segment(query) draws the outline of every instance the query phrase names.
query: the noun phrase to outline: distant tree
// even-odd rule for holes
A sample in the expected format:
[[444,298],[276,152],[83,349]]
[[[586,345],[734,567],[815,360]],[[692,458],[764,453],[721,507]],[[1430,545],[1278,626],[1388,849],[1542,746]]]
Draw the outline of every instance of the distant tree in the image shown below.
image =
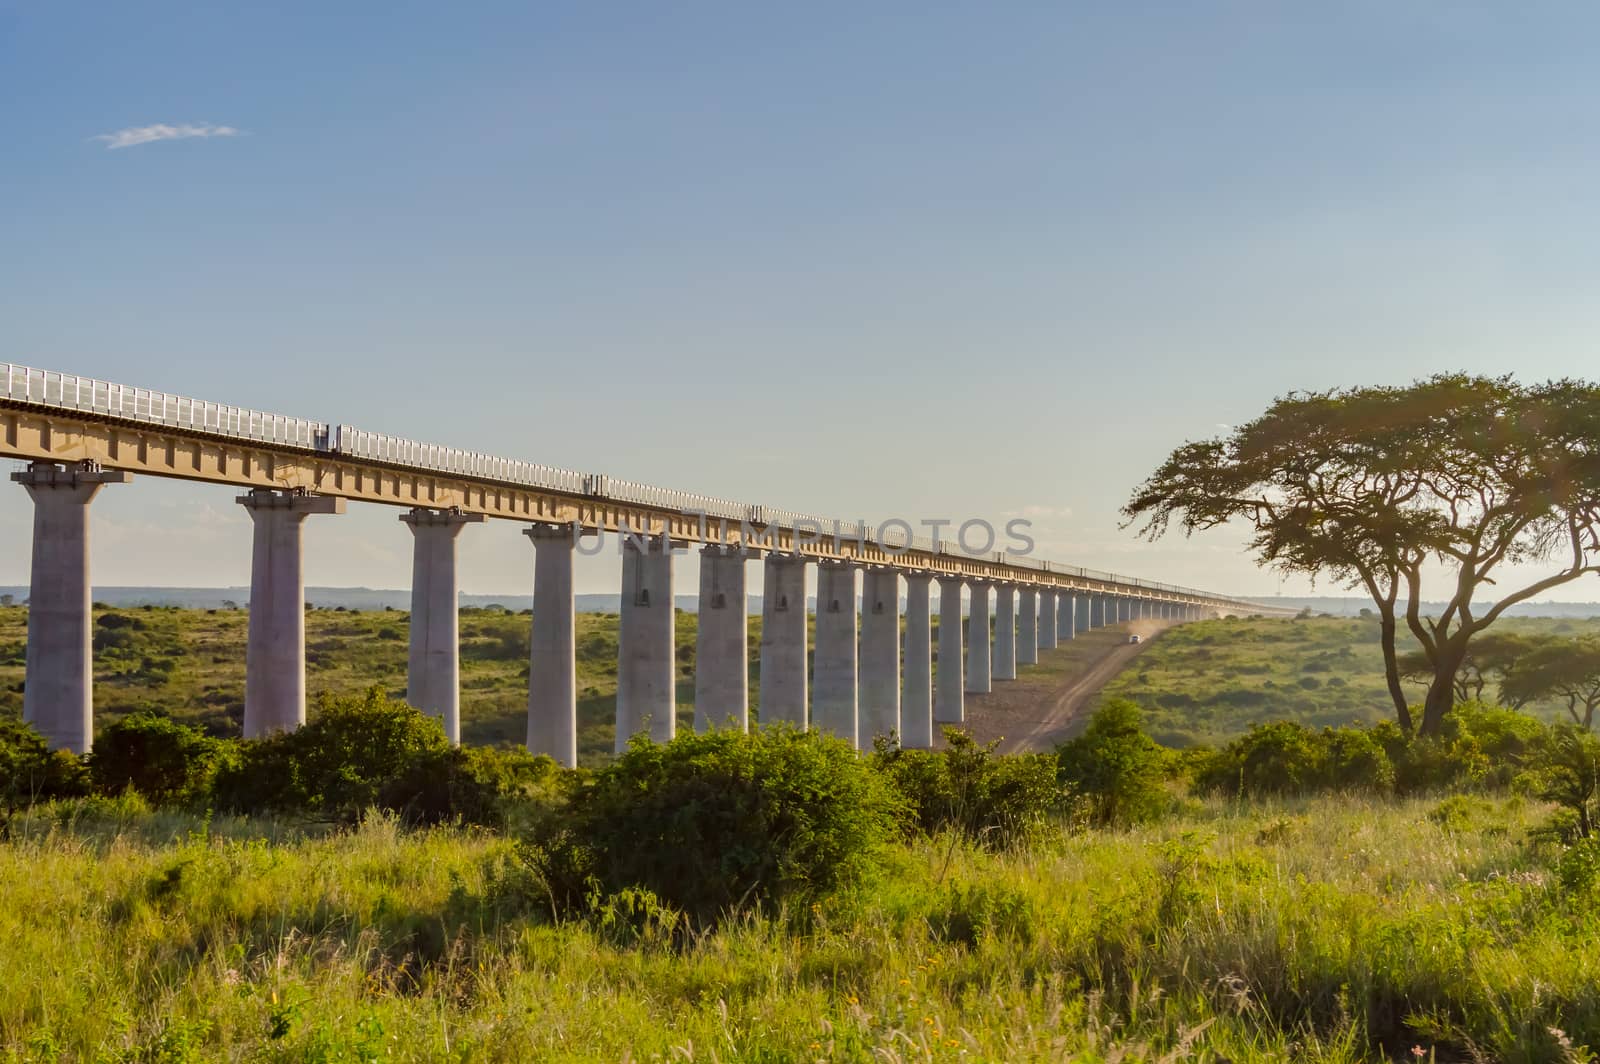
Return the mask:
[[[1253,530],[1250,545],[1262,563],[1289,572],[1328,577],[1371,595],[1378,615],[1389,691],[1402,728],[1413,730],[1395,644],[1401,616],[1432,667],[1418,732],[1438,735],[1457,695],[1456,678],[1473,640],[1512,606],[1600,568],[1600,387],[1567,379],[1529,387],[1501,378],[1453,374],[1432,377],[1405,387],[1371,387],[1289,395],[1274,402],[1262,416],[1221,438],[1185,444],[1170,455],[1124,506],[1123,515],[1149,539],[1159,538],[1176,517],[1187,534],[1241,520]],[[1503,566],[1553,563],[1556,573],[1506,590],[1480,614],[1474,597],[1496,586]],[[1436,617],[1422,615],[1424,569],[1442,565],[1450,585],[1445,607]]]
[[1521,705],[1531,701],[1552,698],[1564,700],[1573,723],[1592,731],[1596,708],[1600,706],[1600,640],[1592,638],[1546,640],[1529,649],[1508,669],[1500,686],[1503,700]]
[[[1521,708],[1529,699],[1509,699],[1503,681],[1508,672],[1522,656],[1532,651],[1537,644],[1525,636],[1510,632],[1489,632],[1471,642],[1454,679],[1454,697],[1457,702],[1481,701],[1490,681],[1500,682],[1500,701],[1512,708]],[[1431,684],[1434,673],[1433,665],[1425,651],[1418,649],[1399,656],[1398,663],[1402,677],[1410,681]]]

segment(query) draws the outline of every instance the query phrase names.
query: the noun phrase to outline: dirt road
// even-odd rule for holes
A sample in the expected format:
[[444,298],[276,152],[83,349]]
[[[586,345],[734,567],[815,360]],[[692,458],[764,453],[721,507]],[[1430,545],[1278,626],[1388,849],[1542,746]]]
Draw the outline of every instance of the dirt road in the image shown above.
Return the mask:
[[[999,750],[1009,753],[1048,749],[1069,735],[1079,714],[1100,690],[1170,626],[1170,621],[1143,620],[1092,631],[1051,651],[1042,652],[1039,665],[1020,669],[1018,681],[996,682],[991,694],[968,694],[966,702],[966,727],[979,742],[999,741]],[[1139,644],[1127,643],[1129,633],[1141,636]]]

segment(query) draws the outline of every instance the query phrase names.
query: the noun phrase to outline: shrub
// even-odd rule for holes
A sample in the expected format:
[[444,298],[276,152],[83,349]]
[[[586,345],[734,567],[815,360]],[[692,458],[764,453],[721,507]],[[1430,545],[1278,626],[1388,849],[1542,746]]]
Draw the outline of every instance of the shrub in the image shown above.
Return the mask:
[[895,826],[899,803],[885,782],[842,741],[817,733],[778,728],[748,734],[732,731],[684,735],[662,746],[638,736],[619,757],[573,790],[566,815],[533,831],[523,852],[543,871],[557,908],[582,910],[586,899],[617,895],[628,888],[640,888],[701,926],[748,906],[768,911],[815,901],[866,877]]
[[410,768],[416,759],[449,751],[449,744],[438,721],[402,703],[389,700],[376,686],[361,696],[319,697],[317,717],[299,730],[240,743],[238,760],[219,770],[214,790],[218,807],[245,813],[265,810],[312,815],[322,819],[353,822],[365,808],[378,804],[384,786]]
[[376,804],[399,815],[406,824],[425,825],[456,821],[504,830],[520,806],[553,800],[559,784],[560,769],[554,760],[520,751],[460,747],[426,751],[416,756],[393,778],[381,785]]
[[1314,788],[1321,773],[1321,751],[1314,732],[1295,722],[1279,721],[1253,725],[1247,734],[1230,742],[1216,752],[1197,770],[1195,784],[1199,791],[1249,796],[1303,792]]
[[36,801],[82,796],[88,793],[88,780],[81,761],[66,751],[50,751],[42,736],[29,725],[13,718],[2,718],[0,722],[0,830],[7,826],[12,815]]
[[89,774],[98,793],[116,795],[131,787],[154,805],[178,805],[207,799],[224,748],[222,742],[156,713],[140,712],[109,724],[98,736],[88,762]]
[[951,829],[993,850],[1010,846],[1031,836],[1063,802],[1054,764],[1048,756],[1032,754],[1000,756],[994,754],[995,744],[979,745],[967,732],[947,727],[945,750],[904,750],[880,740],[872,762],[875,769],[886,776],[905,803],[907,825],[926,834]]
[[1109,699],[1096,711],[1082,735],[1061,745],[1057,751],[1058,780],[1080,803],[1092,825],[1128,824],[1154,819],[1168,803],[1163,783],[1167,768],[1167,753],[1142,731],[1142,715],[1136,704],[1124,699]]
[[1574,842],[1561,856],[1556,865],[1557,876],[1563,888],[1569,893],[1592,894],[1600,883],[1600,841],[1592,838],[1581,838]]
[[1528,780],[1539,797],[1556,803],[1571,814],[1578,838],[1589,839],[1594,835],[1596,798],[1600,796],[1600,738],[1572,724],[1564,722],[1551,729],[1528,776]]
[[1279,721],[1254,725],[1248,733],[1228,743],[1202,762],[1195,773],[1195,786],[1198,791],[1246,796],[1304,794],[1325,790],[1389,792],[1395,787],[1396,771],[1385,744],[1387,733],[1356,728],[1323,728],[1319,733],[1295,722]]
[[1324,729],[1321,737],[1324,748],[1324,760],[1320,782],[1323,787],[1343,791],[1368,791],[1387,793],[1394,789],[1396,775],[1394,765],[1379,742],[1366,730],[1355,728]]

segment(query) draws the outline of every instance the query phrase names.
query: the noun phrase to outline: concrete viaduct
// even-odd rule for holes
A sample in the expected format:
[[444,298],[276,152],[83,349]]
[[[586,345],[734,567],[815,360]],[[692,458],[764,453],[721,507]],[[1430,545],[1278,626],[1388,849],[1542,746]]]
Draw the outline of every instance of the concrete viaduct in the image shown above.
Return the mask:
[[[963,721],[965,692],[985,692],[1078,631],[1135,619],[1288,613],[1243,600],[998,552],[976,555],[914,534],[903,522],[843,522],[517,461],[0,362],[0,454],[29,463],[13,476],[35,504],[23,716],[55,747],[87,752],[93,738],[88,509],[98,492],[142,474],[230,485],[254,521],[243,732],[250,738],[300,726],[306,716],[302,526],[307,517],[342,513],[348,501],[396,505],[415,539],[407,701],[441,718],[452,741],[459,741],[456,544],[463,527],[492,518],[522,523],[535,551],[527,746],[568,766],[577,762],[573,563],[578,536],[595,531],[623,537],[616,734],[618,750],[638,731],[663,741],[673,736],[676,716],[673,556],[696,544],[701,552],[694,726],[746,726],[748,709],[747,557],[763,559],[759,695],[760,719],[828,730],[862,747],[892,731],[910,748],[932,745],[936,723]],[[963,589],[970,595],[970,624],[940,624],[937,672],[932,667],[930,588],[936,581],[940,616],[960,618]],[[806,566],[817,566],[815,646],[808,676]]]

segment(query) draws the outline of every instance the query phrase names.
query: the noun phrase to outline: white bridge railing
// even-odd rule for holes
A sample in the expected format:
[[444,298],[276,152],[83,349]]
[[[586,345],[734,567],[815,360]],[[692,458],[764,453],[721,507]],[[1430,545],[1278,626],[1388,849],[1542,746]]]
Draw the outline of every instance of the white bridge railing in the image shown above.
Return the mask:
[[1000,552],[973,554],[962,549],[955,540],[912,535],[892,524],[886,527],[866,521],[846,521],[653,486],[594,473],[588,474],[357,429],[247,409],[11,363],[2,363],[5,400],[86,412],[114,418],[351,457],[384,464],[684,512],[704,513],[710,518],[783,528],[801,534],[861,541],[895,549],[911,549],[980,558],[1002,564],[1170,594],[1229,600],[1208,592]]

